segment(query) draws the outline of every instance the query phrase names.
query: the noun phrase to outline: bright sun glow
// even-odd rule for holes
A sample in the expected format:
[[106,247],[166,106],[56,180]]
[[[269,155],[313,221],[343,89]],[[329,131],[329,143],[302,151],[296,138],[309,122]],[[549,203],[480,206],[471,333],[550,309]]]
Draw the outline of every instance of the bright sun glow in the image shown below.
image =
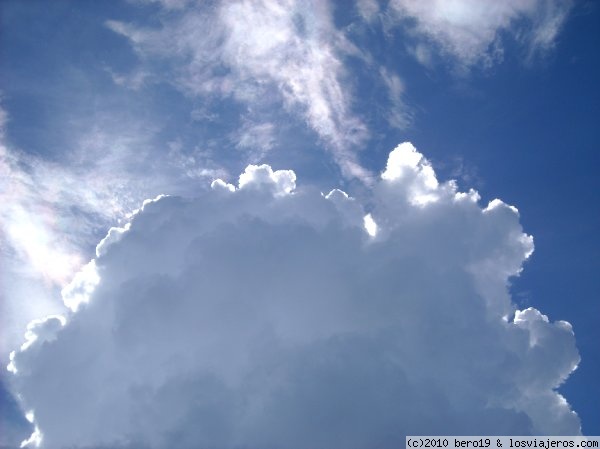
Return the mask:
[[35,272],[40,273],[46,281],[59,285],[63,285],[71,278],[73,274],[81,264],[81,257],[70,252],[52,238],[52,234],[44,220],[37,217],[21,208],[14,209],[7,229],[10,239]]

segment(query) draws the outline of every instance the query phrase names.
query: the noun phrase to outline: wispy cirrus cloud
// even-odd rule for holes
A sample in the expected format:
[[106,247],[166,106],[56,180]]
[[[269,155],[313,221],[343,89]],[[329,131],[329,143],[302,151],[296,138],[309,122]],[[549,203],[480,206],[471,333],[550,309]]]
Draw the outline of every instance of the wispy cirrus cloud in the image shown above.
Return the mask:
[[352,94],[354,87],[344,65],[344,57],[361,53],[335,26],[328,3],[290,0],[282,1],[265,0],[260,2],[238,1],[213,4],[195,3],[178,15],[163,17],[157,29],[129,23],[110,21],[106,24],[113,30],[127,37],[140,55],[146,58],[157,57],[172,64],[172,69],[163,73],[164,78],[172,80],[177,87],[189,95],[203,97],[230,97],[243,104],[259,105],[268,102],[281,102],[287,112],[302,117],[330,150],[346,175],[363,177],[368,174],[360,165],[355,153],[368,136],[368,130],[360,116],[353,111]]
[[386,117],[389,124],[394,128],[404,129],[408,127],[412,119],[409,109],[405,104],[403,98],[405,90],[405,86],[400,76],[384,67],[381,67],[379,72],[388,93],[388,98],[391,106],[388,109],[387,115]]
[[[316,133],[324,147],[330,152],[346,177],[369,181],[373,175],[360,163],[360,150],[367,145],[371,134],[370,121],[357,109],[358,88],[348,63],[351,58],[361,63],[372,82],[387,90],[389,103],[382,115],[394,128],[405,128],[412,122],[411,111],[405,100],[404,82],[397,67],[378,67],[373,64],[372,49],[351,37],[351,31],[335,23],[333,16],[335,4],[306,0],[269,0],[253,1],[237,0],[207,3],[192,1],[179,2],[161,1],[151,2],[162,7],[152,27],[145,21],[107,21],[108,28],[127,38],[142,62],[127,81],[127,75],[112,73],[116,82],[137,88],[144,83],[168,82],[209,111],[211,102],[232,101],[243,110],[250,106],[254,111],[253,123],[270,123],[274,109],[302,120]],[[384,7],[381,3],[362,0],[353,5],[358,13],[353,21],[364,20],[370,27],[381,26],[383,30],[402,29],[404,41],[400,44],[422,64],[432,67],[438,54],[448,57],[460,72],[479,65],[488,67],[502,59],[504,37],[510,36],[523,44],[529,56],[552,47],[571,7],[571,3],[551,0],[534,0],[501,2],[460,0],[450,2],[436,1],[430,4],[400,0],[393,1]],[[240,136],[239,147],[248,147],[247,133],[236,133]],[[264,118],[260,113],[269,110]]]
[[236,146],[249,152],[249,160],[254,163],[262,161],[267,153],[273,148],[276,142],[276,128],[275,124],[268,122],[256,123],[250,120],[245,120],[243,126],[234,135],[236,142]]

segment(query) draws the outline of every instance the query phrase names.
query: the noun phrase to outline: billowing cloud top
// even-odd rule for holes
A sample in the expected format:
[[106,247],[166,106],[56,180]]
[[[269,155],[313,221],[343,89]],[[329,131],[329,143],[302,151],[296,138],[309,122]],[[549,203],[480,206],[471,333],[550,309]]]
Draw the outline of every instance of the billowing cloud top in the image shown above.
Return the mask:
[[297,187],[293,171],[274,171],[268,166],[249,166],[236,187],[219,180],[194,200],[166,196],[145,203],[125,228],[113,229],[97,248],[97,256],[63,293],[65,303],[74,311],[64,318],[52,317],[30,325],[27,342],[11,356],[12,382],[37,429],[27,445],[49,448],[128,447],[159,448],[350,448],[401,447],[405,434],[579,434],[579,419],[556,389],[580,362],[571,326],[563,321],[552,322],[536,309],[516,310],[508,291],[510,277],[516,276],[533,249],[533,239],[522,231],[517,210],[497,199],[481,208],[477,192],[460,193],[453,182],[439,182],[429,162],[407,142],[392,151],[386,168],[363,203],[336,189],[326,196],[309,187]]

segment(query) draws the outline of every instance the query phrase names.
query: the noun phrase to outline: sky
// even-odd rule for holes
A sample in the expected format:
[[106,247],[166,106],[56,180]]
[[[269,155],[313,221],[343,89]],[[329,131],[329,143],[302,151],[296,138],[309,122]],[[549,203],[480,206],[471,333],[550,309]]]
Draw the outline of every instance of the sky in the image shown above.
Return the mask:
[[600,4],[589,0],[304,1],[300,0],[77,0],[6,0],[0,6],[0,363],[0,448],[265,448],[397,448],[407,435],[600,435],[600,330],[598,158],[600,102]]

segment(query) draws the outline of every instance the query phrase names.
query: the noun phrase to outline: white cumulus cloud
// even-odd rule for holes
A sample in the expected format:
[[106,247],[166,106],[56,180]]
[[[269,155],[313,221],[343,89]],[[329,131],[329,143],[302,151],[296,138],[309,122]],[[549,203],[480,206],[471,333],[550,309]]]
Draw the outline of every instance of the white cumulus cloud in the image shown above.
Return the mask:
[[100,246],[92,266],[63,291],[64,301],[79,305],[62,320],[53,316],[29,326],[28,343],[13,354],[11,387],[20,395],[22,408],[32,412],[41,447],[54,449],[114,447],[177,448],[389,448],[402,446],[405,434],[579,434],[580,420],[557,390],[580,362],[571,325],[550,319],[534,308],[518,311],[508,292],[511,277],[517,276],[533,248],[533,239],[522,231],[517,210],[497,199],[482,207],[477,192],[458,192],[455,183],[438,181],[429,162],[408,142],[392,151],[385,170],[362,202],[336,189],[327,195],[298,183],[293,171],[274,171],[267,165],[247,167],[236,187],[219,180],[193,200],[170,195],[146,202],[127,227],[113,230]]

